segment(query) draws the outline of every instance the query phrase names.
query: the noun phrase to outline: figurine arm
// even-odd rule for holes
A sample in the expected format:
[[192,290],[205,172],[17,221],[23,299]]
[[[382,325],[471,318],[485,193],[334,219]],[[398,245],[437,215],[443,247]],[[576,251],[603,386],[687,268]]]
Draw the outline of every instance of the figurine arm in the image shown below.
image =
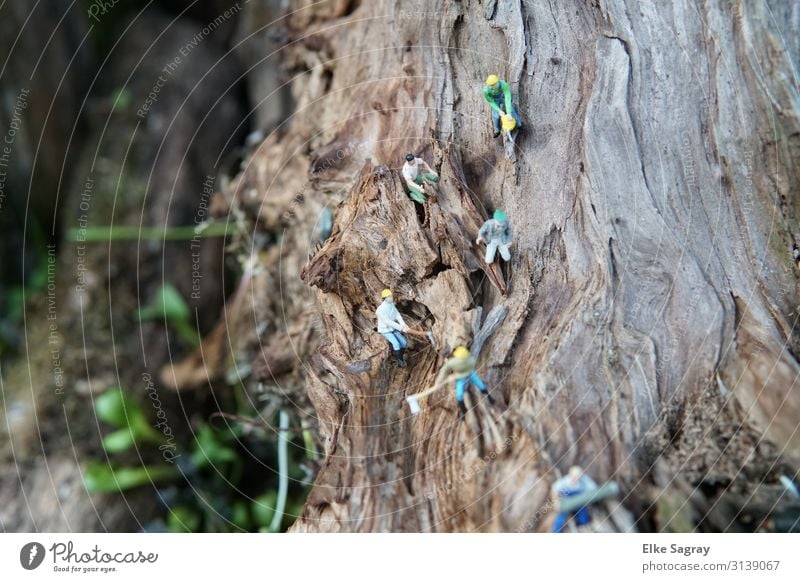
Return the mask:
[[510,87],[508,83],[502,80],[501,85],[504,97],[506,113],[513,116],[513,109],[511,92]]
[[502,111],[492,98],[489,92],[488,87],[484,87],[483,94],[484,98],[489,105],[494,111],[500,115],[502,115]]
[[406,331],[408,328],[402,316],[398,311],[396,314],[395,322],[393,322],[393,327],[399,331]]
[[438,176],[438,174],[428,165],[426,161],[420,159],[424,169],[426,173],[428,173],[433,174]]
[[451,365],[449,361],[446,361],[440,370],[436,380],[435,386],[438,386],[443,383],[445,379],[451,372]]
[[559,502],[560,498],[559,494],[557,490],[554,485],[550,492],[550,503],[557,512],[559,508]]
[[489,221],[486,221],[480,229],[478,234],[478,238],[476,239],[476,243],[479,243],[485,240],[485,238],[488,233]]
[[405,165],[402,171],[402,175],[408,187],[412,190],[417,189],[424,193],[424,186],[421,184],[417,184],[410,176]]

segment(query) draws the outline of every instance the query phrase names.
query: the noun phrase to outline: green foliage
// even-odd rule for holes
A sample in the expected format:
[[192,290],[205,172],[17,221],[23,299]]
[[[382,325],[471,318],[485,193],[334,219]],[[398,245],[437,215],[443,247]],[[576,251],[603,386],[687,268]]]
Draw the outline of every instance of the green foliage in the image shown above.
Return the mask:
[[132,100],[132,96],[130,92],[127,88],[123,87],[117,90],[110,98],[112,111],[118,111],[122,112],[127,111],[131,104]]
[[229,444],[234,440],[235,436],[230,430],[216,431],[208,424],[201,424],[197,432],[191,459],[195,467],[202,468],[213,466],[223,465],[237,462],[239,459],[237,453]]
[[95,413],[99,419],[119,429],[107,435],[103,440],[103,446],[108,453],[119,453],[129,449],[137,442],[158,444],[163,441],[163,436],[151,426],[140,406],[118,387],[109,389],[95,399]]
[[202,515],[193,508],[185,505],[179,505],[170,509],[167,518],[167,526],[170,532],[177,533],[188,533],[201,531],[202,525]]
[[197,329],[191,325],[191,311],[181,295],[171,284],[165,283],[158,291],[152,303],[138,310],[137,314],[140,321],[159,321],[164,322],[178,333],[183,340],[193,347],[199,346],[199,334]]
[[118,493],[150,483],[156,484],[171,480],[178,476],[173,466],[114,467],[107,463],[93,461],[88,463],[84,471],[84,481],[87,491],[91,493]]
[[[139,447],[145,444],[156,445],[163,441],[163,436],[150,425],[145,414],[140,405],[118,387],[114,387],[107,390],[96,398],[94,402],[95,415],[100,420],[118,429],[106,435],[101,442],[107,454],[118,455],[135,446]],[[178,474],[174,467],[166,465],[129,467],[125,466],[114,466],[109,462],[92,461],[85,468],[84,479],[85,486],[90,493],[102,492],[107,493],[120,492],[150,483],[162,483],[176,478]]]
[[[116,386],[95,398],[95,412],[98,419],[115,428],[102,439],[104,451],[111,456],[111,461],[94,461],[87,464],[84,474],[85,486],[90,493],[117,493],[150,484],[165,485],[182,478],[189,479],[191,486],[171,485],[158,495],[167,507],[159,528],[172,532],[281,531],[288,527],[302,508],[306,485],[301,484],[304,474],[300,465],[304,458],[303,446],[290,446],[289,416],[283,412],[275,457],[270,458],[270,447],[265,449],[259,442],[268,434],[262,431],[245,431],[240,425],[230,424],[217,428],[205,421],[195,426],[194,437],[186,449],[172,456],[181,460],[177,465],[170,464],[127,466],[120,459],[130,458],[130,450],[135,446],[140,460],[166,439],[149,424],[146,413],[135,399]],[[272,481],[252,500],[247,492],[253,469],[261,469],[261,463],[252,464],[247,478],[245,460],[241,447],[246,445],[245,439],[266,454],[264,462],[275,468],[257,478]],[[296,438],[307,446],[314,447],[312,434],[307,429]],[[170,309],[168,295],[160,306],[166,311]]]

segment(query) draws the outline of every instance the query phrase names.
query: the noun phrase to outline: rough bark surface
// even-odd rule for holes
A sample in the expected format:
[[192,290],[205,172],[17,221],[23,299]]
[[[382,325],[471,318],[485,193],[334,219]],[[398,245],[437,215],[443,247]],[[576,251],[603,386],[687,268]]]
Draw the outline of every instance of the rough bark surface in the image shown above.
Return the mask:
[[[233,205],[259,215],[262,225],[281,236],[281,254],[263,265],[280,284],[280,296],[269,297],[282,322],[260,339],[265,346],[302,318],[320,345],[308,362],[297,360],[325,443],[326,458],[295,531],[475,531],[546,530],[553,513],[546,500],[551,482],[573,463],[581,463],[596,480],[617,479],[623,494],[597,522],[600,529],[778,530],[798,510],[784,499],[776,479],[795,474],[800,457],[797,308],[797,158],[800,136],[796,71],[798,20],[790,2],[333,2],[296,9],[284,23],[290,31],[284,55],[297,108],[286,129],[267,138],[230,190]],[[443,359],[455,345],[472,342],[488,312],[499,305],[507,309],[503,323],[484,343],[479,360],[480,372],[503,405],[494,410],[480,403],[460,425],[451,389],[435,394],[419,417],[410,417],[404,398],[430,386]],[[374,312],[382,287],[393,287],[399,308],[417,327],[433,329],[440,348],[415,342],[407,369],[392,367],[385,342],[374,330]],[[517,143],[516,163],[504,158],[479,90],[490,72],[510,82],[526,126]],[[495,207],[507,210],[516,234],[504,297],[486,275],[474,238],[482,221]],[[419,207],[404,194],[398,171],[407,150],[424,156],[442,176],[434,199]],[[315,225],[324,206],[335,207],[335,230],[320,248],[315,245]]]

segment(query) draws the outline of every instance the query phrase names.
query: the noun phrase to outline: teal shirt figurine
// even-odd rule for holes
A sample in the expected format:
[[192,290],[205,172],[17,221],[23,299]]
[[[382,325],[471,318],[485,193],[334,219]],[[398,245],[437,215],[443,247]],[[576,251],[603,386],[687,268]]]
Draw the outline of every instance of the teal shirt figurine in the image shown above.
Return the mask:
[[494,212],[493,218],[486,221],[480,229],[476,243],[486,242],[487,245],[485,257],[485,262],[489,264],[493,263],[495,259],[496,253],[499,250],[501,256],[504,261],[510,261],[511,257],[509,248],[512,242],[512,234],[506,213],[499,209]]
[[509,84],[504,80],[499,79],[498,75],[492,74],[487,77],[483,92],[484,98],[491,108],[494,131],[494,138],[498,137],[502,131],[501,122],[501,118],[509,114],[516,123],[516,128],[521,130],[522,124],[517,112],[513,105],[511,91]]

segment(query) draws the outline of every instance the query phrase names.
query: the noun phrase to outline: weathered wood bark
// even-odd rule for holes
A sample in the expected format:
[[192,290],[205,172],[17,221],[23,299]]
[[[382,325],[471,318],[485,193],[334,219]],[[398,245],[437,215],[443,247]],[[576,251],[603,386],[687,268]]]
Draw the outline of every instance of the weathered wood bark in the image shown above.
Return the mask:
[[[265,267],[281,280],[282,326],[310,310],[320,313],[321,344],[306,372],[306,388],[320,422],[327,456],[295,531],[471,531],[546,530],[552,514],[546,500],[551,482],[572,463],[582,464],[597,480],[616,479],[624,492],[610,519],[598,519],[601,528],[740,530],[798,527],[776,481],[782,473],[794,478],[800,458],[797,308],[797,159],[800,126],[796,77],[798,22],[790,2],[466,2],[333,2],[297,10],[286,22],[296,33],[285,51],[297,107],[288,132],[267,139],[231,191],[260,216],[264,228],[282,234],[281,257]],[[410,417],[403,398],[429,386],[448,349],[472,340],[483,316],[499,304],[508,308],[504,323],[483,346],[479,370],[503,405],[494,411],[482,403],[459,425],[451,391],[436,394],[419,417]],[[405,370],[388,364],[386,343],[373,329],[379,290],[389,286],[409,319],[436,332],[440,350],[416,343]],[[474,238],[481,220],[496,207],[508,211],[516,234],[505,297],[488,282]],[[479,90],[490,72],[510,81],[526,127],[519,140],[516,165],[504,159]],[[436,196],[422,208],[404,194],[398,171],[407,150],[423,155],[442,174]],[[337,204],[333,234],[302,268],[302,279],[315,290],[312,296],[296,278],[322,206]]]

